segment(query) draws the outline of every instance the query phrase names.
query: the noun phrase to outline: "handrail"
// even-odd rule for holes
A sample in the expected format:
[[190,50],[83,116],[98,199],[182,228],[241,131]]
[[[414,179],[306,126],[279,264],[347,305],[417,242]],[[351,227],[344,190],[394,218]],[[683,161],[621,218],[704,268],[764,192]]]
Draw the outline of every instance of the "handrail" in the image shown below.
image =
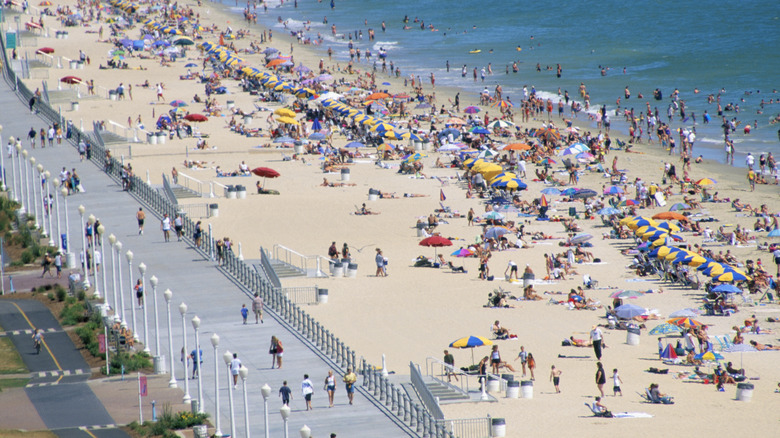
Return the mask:
[[323,267],[331,262],[329,259],[323,256],[317,255],[308,256],[300,253],[289,248],[276,243],[273,247],[273,258],[279,260],[304,271],[308,277],[324,277],[328,276],[323,271]]
[[276,288],[281,288],[281,282],[275,271],[272,266],[270,258],[269,258],[265,249],[261,247],[260,249],[261,255],[261,261],[262,267],[272,285]]
[[178,206],[178,201],[165,174],[163,172],[162,176],[163,186],[163,190],[165,194],[168,199],[174,206]]
[[437,399],[430,390],[425,383],[421,372],[419,366],[410,361],[409,368],[410,366],[410,374],[411,382],[420,397],[420,398],[424,405],[435,419],[438,420],[445,418]]
[[[453,367],[434,357],[428,356],[426,359],[426,375],[444,383],[444,379],[439,377],[446,377],[447,373],[448,373],[457,377],[456,381],[460,387],[461,392],[468,396],[471,387],[470,382],[470,375]],[[452,383],[448,379],[447,383],[453,387]]]
[[196,192],[199,196],[203,197],[203,182],[197,179],[185,174],[181,172],[178,172],[179,181],[182,181],[183,183],[176,182],[176,183],[189,190]]

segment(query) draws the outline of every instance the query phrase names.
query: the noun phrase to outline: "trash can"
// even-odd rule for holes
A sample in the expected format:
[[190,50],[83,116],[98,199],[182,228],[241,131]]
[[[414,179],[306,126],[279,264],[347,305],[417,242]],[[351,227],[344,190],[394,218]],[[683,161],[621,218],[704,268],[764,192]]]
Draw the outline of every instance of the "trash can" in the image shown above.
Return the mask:
[[533,381],[521,381],[520,385],[521,387],[522,398],[527,399],[532,399],[533,397]]
[[491,437],[506,437],[506,422],[504,418],[491,418],[491,428],[492,432]]
[[249,115],[245,115],[243,118],[243,122],[246,126],[247,125],[251,124],[253,117]]
[[344,169],[341,169],[341,181],[349,181],[350,179],[350,169],[346,168],[342,168]]
[[228,100],[226,103],[228,109],[233,109],[235,106],[235,102],[231,100]]
[[333,264],[333,271],[332,273],[333,277],[342,277],[344,274],[344,265],[340,262],[336,262],[334,263]]
[[369,201],[374,201],[378,200],[379,197],[378,194],[373,193],[369,193],[368,198]]
[[425,226],[426,224],[422,222],[416,224],[417,232],[417,237],[425,237]]
[[217,217],[219,216],[219,212],[218,205],[219,204],[213,203],[209,205],[210,217]]
[[147,143],[152,144],[157,144],[157,137],[155,133],[148,132],[147,134],[146,132]]
[[109,98],[110,100],[115,101],[117,100],[117,94],[116,90],[109,90],[108,92]]
[[156,133],[158,145],[159,144],[165,144],[166,142],[167,136],[168,136],[166,132],[163,131]]
[[736,396],[736,400],[740,401],[747,402],[751,401],[754,388],[754,385],[751,383],[738,383],[737,386]]
[[229,184],[225,190],[226,192],[226,198],[231,199],[236,199],[236,190],[234,186]]
[[239,199],[246,199],[247,194],[247,190],[245,186],[241,185],[236,185],[236,197]]
[[304,148],[303,144],[295,144],[293,149],[295,154],[300,155],[304,154]]
[[627,336],[626,343],[629,345],[635,346],[640,344],[640,329],[636,327],[629,327],[627,330]]
[[79,102],[77,101],[72,101],[71,103],[71,107],[72,111],[78,111],[79,109]]
[[568,215],[571,217],[576,217],[577,215],[576,207],[569,207],[568,211]]
[[423,147],[423,143],[420,141],[414,141],[414,149],[417,151],[421,151]]
[[154,373],[158,375],[161,374],[166,374],[166,365],[165,356],[154,356],[153,359]]
[[524,273],[523,276],[523,288],[525,288],[531,285],[532,285],[533,282],[535,278],[535,275],[531,273]]
[[78,61],[76,60],[71,60],[70,62],[69,60],[69,65],[70,69],[77,69],[78,67]]
[[487,382],[487,392],[493,393],[494,392],[498,392],[500,389],[500,382],[499,378],[492,375],[488,375]]
[[507,381],[507,382],[514,381],[514,375],[512,374],[501,374],[501,379]]
[[358,266],[356,263],[347,263],[346,277],[351,278],[356,278],[356,277]]
[[[193,427],[193,434],[194,438],[208,438],[208,426],[206,425],[196,425],[194,426]],[[193,400],[195,407],[197,404],[197,400]],[[193,411],[194,414],[198,411]]]
[[506,394],[506,398],[519,398],[520,386],[520,381],[516,381],[512,380],[507,383]]
[[317,302],[320,304],[324,304],[328,302],[328,289],[317,288]]
[[77,68],[80,69],[84,69],[85,65],[85,62],[83,61],[78,61],[77,64]]
[[67,252],[65,255],[67,267],[72,269],[73,268],[77,267],[76,258],[76,254],[72,252]]
[[193,414],[197,414],[199,409],[199,401],[197,398],[193,398],[191,401],[191,411]]

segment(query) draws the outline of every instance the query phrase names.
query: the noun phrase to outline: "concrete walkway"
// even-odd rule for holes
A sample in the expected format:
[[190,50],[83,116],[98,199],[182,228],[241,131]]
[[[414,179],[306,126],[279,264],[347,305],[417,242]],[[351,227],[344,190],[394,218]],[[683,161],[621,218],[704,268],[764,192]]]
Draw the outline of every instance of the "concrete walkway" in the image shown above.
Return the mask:
[[[143,311],[136,306],[136,325],[141,341],[147,336],[152,354],[169,356],[165,303],[161,292],[169,288],[173,291],[173,346],[178,386],[183,387],[184,372],[180,360],[182,345],[182,319],[178,310],[179,303],[184,302],[190,307],[185,317],[188,350],[192,351],[195,341],[191,320],[196,314],[201,320],[200,336],[204,357],[202,375],[204,408],[214,416],[216,403],[215,390],[214,350],[209,339],[214,332],[220,336],[218,356],[221,432],[230,433],[230,419],[228,407],[227,374],[222,356],[226,349],[235,352],[249,370],[247,385],[251,434],[261,437],[264,432],[263,407],[260,387],[267,382],[274,390],[268,404],[271,436],[283,436],[283,426],[279,410],[282,404],[276,393],[285,379],[293,390],[292,413],[289,420],[289,429],[294,436],[305,423],[311,428],[313,436],[322,437],[335,432],[340,436],[387,437],[408,436],[407,430],[397,420],[386,415],[359,394],[353,406],[348,405],[340,375],[335,408],[329,408],[322,383],[330,366],[320,355],[310,349],[268,313],[264,324],[242,325],[240,313],[241,303],[250,306],[251,299],[218,271],[216,265],[182,242],[165,243],[156,218],[147,212],[147,226],[144,236],[138,235],[135,217],[139,204],[93,164],[79,161],[78,155],[71,145],[31,150],[27,141],[24,147],[55,177],[63,167],[77,171],[87,192],[70,196],[68,200],[71,248],[75,251],[81,250],[80,221],[77,209],[80,204],[86,206],[86,216],[93,213],[106,228],[106,234],[114,234],[124,244],[124,251],[130,250],[134,253],[132,279],[128,275],[128,265],[123,253],[121,263],[125,307],[121,311],[131,327],[134,298],[129,288],[139,277],[138,264],[146,263],[146,317],[150,334],[144,333]],[[0,93],[4,142],[12,135],[25,137],[31,126],[39,130],[44,125],[41,120],[30,115],[28,110],[3,83]],[[283,369],[272,371],[268,352],[270,338],[275,335],[281,339],[285,348]],[[299,385],[307,372],[314,383],[314,411],[306,412]],[[244,407],[240,383],[234,392],[236,436],[244,436]],[[100,290],[113,307],[115,303],[109,274],[108,291]],[[194,400],[198,398],[197,380],[189,380],[189,391]],[[156,301],[148,278],[158,276],[159,282]],[[104,265],[111,273],[110,248],[106,246]],[[12,168],[6,163],[7,181],[11,187]],[[155,301],[157,305],[159,332],[155,330]],[[103,403],[112,404],[111,394]],[[152,402],[153,393],[144,402]]]

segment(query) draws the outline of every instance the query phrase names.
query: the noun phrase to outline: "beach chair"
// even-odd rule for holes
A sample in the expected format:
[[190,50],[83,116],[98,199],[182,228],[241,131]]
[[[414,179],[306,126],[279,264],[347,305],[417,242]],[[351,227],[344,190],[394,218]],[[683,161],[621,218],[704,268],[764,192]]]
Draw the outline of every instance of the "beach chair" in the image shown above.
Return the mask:
[[674,404],[672,397],[668,396],[660,397],[653,397],[649,389],[647,387],[645,390],[645,395],[643,396],[649,403],[658,404]]
[[584,404],[588,407],[593,415],[597,417],[612,418],[613,416],[611,412],[607,410],[608,411],[600,411],[594,402],[592,405],[586,402]]

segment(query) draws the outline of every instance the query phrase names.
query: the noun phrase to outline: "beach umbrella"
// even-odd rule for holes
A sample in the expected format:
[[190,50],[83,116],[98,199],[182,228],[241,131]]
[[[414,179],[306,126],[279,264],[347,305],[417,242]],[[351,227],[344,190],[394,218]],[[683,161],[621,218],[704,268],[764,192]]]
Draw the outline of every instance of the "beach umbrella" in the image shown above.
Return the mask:
[[468,336],[457,340],[452,342],[449,346],[452,348],[464,349],[465,348],[472,349],[472,363],[474,363],[474,356],[473,349],[477,347],[493,345],[492,341],[486,338],[479,336]]
[[682,334],[682,329],[674,324],[664,323],[659,325],[650,331],[649,335],[655,336],[658,335],[677,334]]
[[696,359],[704,361],[717,361],[725,359],[722,355],[716,352],[710,350],[703,353],[700,353],[694,356],[695,358]]
[[751,279],[749,276],[739,272],[729,270],[719,275],[714,277],[715,280],[722,282],[742,281],[746,281]]
[[322,130],[322,126],[318,118],[316,118],[312,124],[312,130],[318,131]]
[[539,161],[539,164],[542,165],[548,165],[557,164],[557,161],[550,157],[547,157]]
[[275,143],[294,143],[295,141],[296,140],[288,136],[281,136],[276,138],[272,141]]
[[542,194],[551,195],[561,195],[562,192],[558,189],[553,187],[549,187],[542,190],[541,191]]
[[327,135],[323,133],[319,132],[316,132],[308,136],[308,139],[318,141],[327,138]]
[[404,159],[405,164],[406,163],[411,163],[419,161],[424,158],[428,158],[428,155],[422,152],[416,152],[418,153],[411,154]]
[[504,219],[504,215],[498,212],[494,211],[490,211],[483,216],[484,219],[491,220],[502,220]]
[[499,226],[488,229],[485,233],[485,239],[494,239],[498,240],[502,236],[505,234],[510,233],[510,230],[507,228],[502,226]]
[[450,117],[446,122],[447,125],[466,125],[467,123],[463,120],[459,118],[455,117]]
[[700,312],[696,309],[689,308],[685,308],[671,313],[669,316],[671,318],[677,318],[682,317],[695,318],[695,317],[699,316]]
[[688,328],[697,327],[704,327],[704,324],[690,317],[677,317],[667,320],[668,323],[676,325],[680,327]]
[[185,36],[181,36],[173,40],[173,44],[176,45],[182,46],[186,46],[195,45],[194,41],[190,38]]
[[195,63],[189,63],[185,65],[185,68],[191,68],[199,66]]
[[620,194],[624,193],[624,189],[618,186],[609,186],[611,187],[605,189],[603,193],[605,194],[603,195],[611,195]]
[[319,76],[316,78],[320,81],[327,81],[333,79],[333,76],[329,74],[323,74]]
[[302,64],[300,64],[292,69],[294,70],[292,71],[299,73],[306,74],[312,71],[311,70],[311,69],[307,67]]
[[461,248],[452,253],[451,255],[457,257],[468,257],[473,255],[475,254],[468,249],[464,248],[461,247]]
[[494,107],[505,108],[503,109],[514,106],[512,103],[506,100],[498,100],[492,104],[490,105]]
[[636,298],[644,295],[644,292],[642,292],[631,290],[621,290],[616,292],[615,292],[610,295],[611,298]]
[[642,315],[646,313],[646,309],[642,307],[631,304],[624,304],[614,309],[617,316],[622,319],[631,319],[637,316]]
[[482,110],[478,107],[474,106],[469,106],[464,109],[464,113],[469,114],[475,114],[480,112]]
[[629,222],[627,225],[629,228],[635,230],[644,226],[657,227],[658,223],[652,219],[640,216],[640,217],[635,218],[635,220]]
[[300,123],[295,119],[291,117],[278,117],[276,120],[281,123],[285,124],[296,125],[300,125]]
[[364,99],[366,100],[379,100],[386,99],[392,97],[390,94],[382,92],[376,92],[378,93],[373,93],[369,95]]
[[675,350],[671,344],[667,344],[667,345],[662,352],[660,356],[663,359],[677,359],[677,355]]
[[54,49],[50,47],[43,47],[36,50],[36,54],[50,54],[54,53]]
[[279,51],[278,49],[271,47],[267,47],[262,53],[266,55],[272,54],[274,53],[278,53]]
[[280,108],[276,110],[275,109],[274,114],[277,115],[287,117],[295,117],[296,113],[292,110],[287,108]]
[[189,114],[184,117],[185,120],[192,122],[203,122],[208,121],[208,117],[204,115],[200,114]]
[[382,143],[381,145],[377,146],[377,150],[380,151],[391,151],[395,149],[395,148],[392,144],[388,143]]
[[415,106],[415,109],[427,109],[432,108],[432,105],[426,102],[424,102]]
[[533,147],[532,146],[522,143],[513,143],[507,145],[503,147],[503,150],[515,150],[524,151],[529,150]]
[[743,368],[743,352],[755,352],[760,351],[751,345],[743,343],[744,344],[732,344],[726,348],[721,351],[731,353],[740,352],[740,368]]
[[492,183],[491,182],[491,187],[501,188],[505,188],[511,190],[526,190],[528,185],[524,183],[518,178],[512,178],[510,179],[498,179]]
[[479,158],[485,158],[490,159],[499,154],[491,149],[486,149],[481,151],[478,155]]
[[700,186],[717,184],[717,181],[711,178],[704,178],[695,182],[696,185],[700,185]]
[[597,196],[599,194],[593,190],[587,189],[583,189],[578,191],[576,191],[578,192],[570,196],[574,199],[584,199]]
[[470,130],[470,132],[474,134],[485,135],[490,134],[490,131],[487,129],[483,127],[476,127]]
[[777,228],[768,233],[767,237],[780,237],[780,228]]
[[679,227],[669,222],[661,222],[657,227],[657,228],[669,231],[670,232],[677,232],[681,231]]
[[437,247],[452,246],[452,242],[450,240],[440,236],[435,235],[430,237],[426,238],[419,242],[420,246],[430,247],[434,247],[435,251],[435,260],[437,257]]
[[669,211],[671,211],[690,210],[691,206],[686,203],[675,203],[670,207]]
[[452,128],[448,128],[439,132],[438,137],[446,137],[450,135],[452,135],[454,139],[456,139],[461,136],[461,132],[457,129]]
[[721,284],[712,288],[712,292],[733,293],[742,293],[742,290],[736,286],[731,284],[725,283],[726,284]]
[[448,152],[457,151],[463,149],[459,145],[451,143],[449,143],[442,146],[438,149],[438,151],[443,152]]
[[618,206],[623,207],[630,206],[634,206],[639,204],[639,202],[633,199],[627,199],[623,201],[621,201],[618,205]]
[[60,82],[61,82],[69,84],[77,84],[82,82],[82,79],[75,76],[66,76],[62,78],[61,77]]
[[579,233],[571,238],[570,241],[573,244],[578,244],[583,243],[588,240],[592,239],[594,237],[590,234],[586,233]]
[[617,215],[621,213],[621,211],[613,207],[607,207],[600,209],[597,213],[597,214],[602,215]]
[[275,59],[274,59],[268,62],[265,67],[269,68],[279,66],[279,65],[284,63],[288,61],[287,60],[279,58]]
[[175,107],[183,107],[188,106],[187,103],[181,100],[175,100],[171,102],[170,101],[170,106]]
[[351,148],[358,148],[365,147],[365,144],[358,142],[354,141],[349,143],[344,147]]
[[252,173],[257,176],[263,178],[263,188],[265,185],[265,178],[276,178],[280,176],[279,172],[276,171],[270,168],[264,167],[259,167],[252,170]]
[[516,125],[512,123],[504,120],[494,120],[487,125],[488,128],[493,129],[500,128],[498,129],[509,128]]
[[701,256],[697,254],[691,254],[681,259],[680,263],[687,265],[696,267],[708,261],[706,258]]

